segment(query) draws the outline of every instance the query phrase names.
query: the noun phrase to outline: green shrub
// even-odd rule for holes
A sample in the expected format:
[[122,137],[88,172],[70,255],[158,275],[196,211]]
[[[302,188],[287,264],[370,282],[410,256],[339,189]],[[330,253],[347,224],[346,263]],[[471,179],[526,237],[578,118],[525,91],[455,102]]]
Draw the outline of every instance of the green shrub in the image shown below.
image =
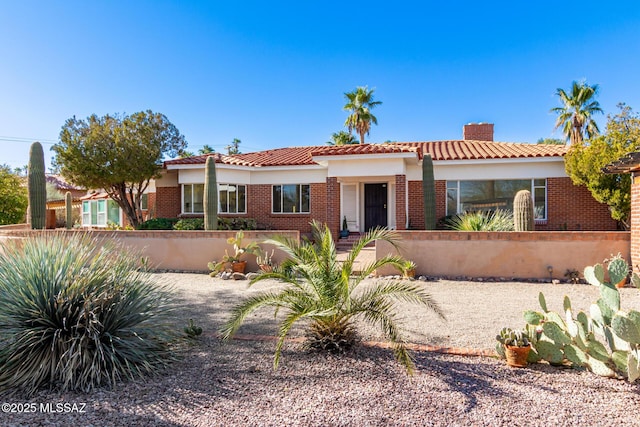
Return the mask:
[[172,230],[175,224],[179,220],[176,218],[153,218],[155,219],[150,219],[140,224],[138,227],[139,230]]
[[234,218],[223,218],[219,217],[218,226],[219,230],[257,230],[257,221],[252,218],[232,217]]
[[451,217],[448,221],[448,228],[458,231],[513,231],[514,227],[513,216],[511,212],[499,209],[495,211],[485,211],[467,212]]
[[137,378],[154,373],[163,368],[172,360],[170,344],[176,335],[172,320],[168,289],[156,284],[151,275],[142,268],[142,258],[118,244],[112,244],[79,234],[69,236],[54,234],[28,238],[22,241],[10,241],[0,245],[0,391],[29,394],[46,385],[64,390],[87,391],[102,385],[113,386],[121,380]]
[[204,230],[204,218],[184,218],[177,221],[173,227],[174,230]]

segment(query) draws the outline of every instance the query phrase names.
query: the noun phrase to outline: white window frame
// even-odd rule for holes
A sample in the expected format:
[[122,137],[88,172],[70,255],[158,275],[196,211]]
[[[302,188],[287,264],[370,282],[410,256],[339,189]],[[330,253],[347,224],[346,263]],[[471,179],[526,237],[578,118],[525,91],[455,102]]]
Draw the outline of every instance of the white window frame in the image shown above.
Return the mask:
[[[273,184],[271,190],[271,208],[272,214],[292,215],[306,215],[310,214],[312,201],[311,198],[311,184]],[[282,211],[284,195],[284,191],[282,191],[282,187],[291,185],[299,187],[299,194],[302,195],[302,187],[305,186],[309,187],[309,202],[308,211],[301,211],[302,203],[302,197],[298,201],[297,206],[299,210],[295,212],[284,212]],[[274,211],[274,187],[281,187],[280,194],[280,212]]]
[[[446,195],[445,206],[447,215],[455,215],[461,213],[460,190],[460,181],[474,181],[472,180],[446,180],[446,189],[445,193]],[[530,191],[534,200],[534,207],[535,205],[535,189],[540,188],[544,188],[544,208],[545,214],[544,218],[536,218],[535,222],[544,222],[548,220],[548,182],[547,178],[532,178],[530,181]],[[450,189],[455,189],[456,195],[456,212],[452,213],[448,211],[448,193]],[[478,181],[501,181],[520,180],[522,179],[503,179],[481,180],[475,180]],[[544,180],[544,186],[540,185],[535,185],[535,180]],[[453,183],[456,185],[449,185]]]
[[[246,215],[247,211],[247,206],[248,202],[247,197],[247,187],[245,184],[225,183],[217,183],[218,195],[218,201],[217,214]],[[238,212],[228,212],[229,208],[228,203],[229,198],[227,196],[227,212],[221,212],[220,199],[219,195],[223,186],[227,186],[244,187],[245,200],[244,201],[244,209],[241,213],[238,209]],[[202,212],[197,212],[193,210],[194,202],[193,195],[195,194],[194,190],[194,186],[200,185],[204,186],[204,184],[198,183],[193,183],[189,184],[182,184],[181,189],[181,214],[204,214],[204,207]],[[191,211],[186,213],[185,209],[185,187],[190,185],[191,189],[191,202],[190,200]],[[203,200],[204,202],[204,195]]]
[[[245,215],[247,212],[247,189],[245,184],[225,183],[218,183],[218,214],[241,215]],[[244,203],[243,210],[238,209],[238,199],[236,196],[236,212],[229,212],[229,193],[228,189],[230,185],[236,187],[236,192],[238,188],[243,187],[244,189]],[[220,193],[227,190],[227,209],[224,213],[222,210]],[[226,185],[226,190],[224,188]]]

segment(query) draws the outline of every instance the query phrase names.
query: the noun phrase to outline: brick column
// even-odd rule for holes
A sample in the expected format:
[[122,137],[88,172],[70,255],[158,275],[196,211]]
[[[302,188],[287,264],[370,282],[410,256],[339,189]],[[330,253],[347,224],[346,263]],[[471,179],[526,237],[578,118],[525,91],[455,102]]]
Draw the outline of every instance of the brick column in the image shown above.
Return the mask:
[[640,173],[635,172],[632,174],[631,197],[631,213],[630,217],[631,237],[631,247],[630,251],[631,257],[631,266],[633,267],[633,271],[640,274]]
[[407,198],[406,189],[407,191],[406,182],[406,175],[395,175],[395,206],[396,228],[398,230],[405,230],[406,228],[407,215],[406,214],[406,202]]
[[326,180],[327,185],[326,188],[327,193],[326,202],[327,206],[326,211],[326,222],[335,240],[337,241],[341,225],[340,216],[340,185],[338,182],[336,177],[327,177]]
[[155,216],[158,218],[177,218],[181,211],[181,193],[179,185],[174,187],[156,187],[155,206]]

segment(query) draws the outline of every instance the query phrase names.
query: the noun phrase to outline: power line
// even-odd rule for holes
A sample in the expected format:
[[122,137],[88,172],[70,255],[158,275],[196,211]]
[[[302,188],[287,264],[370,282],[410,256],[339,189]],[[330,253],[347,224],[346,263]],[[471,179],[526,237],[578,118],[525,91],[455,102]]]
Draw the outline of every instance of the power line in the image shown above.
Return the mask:
[[30,144],[36,141],[38,141],[42,143],[42,144],[51,145],[52,145],[58,142],[55,140],[48,139],[30,138],[22,137],[4,136],[0,136],[0,141],[7,142],[28,143]]

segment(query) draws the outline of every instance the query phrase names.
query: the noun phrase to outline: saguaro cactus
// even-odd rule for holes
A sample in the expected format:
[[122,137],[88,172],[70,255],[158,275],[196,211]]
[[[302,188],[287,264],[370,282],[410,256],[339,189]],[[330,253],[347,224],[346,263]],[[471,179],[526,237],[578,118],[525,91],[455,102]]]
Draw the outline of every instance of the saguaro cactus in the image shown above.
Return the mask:
[[29,209],[29,216],[32,229],[45,229],[46,204],[46,184],[44,160],[44,155],[42,145],[38,142],[34,142],[30,148],[30,155],[28,167],[28,187]]
[[215,161],[215,156],[209,156],[206,161],[205,172],[204,195],[203,205],[204,209],[204,214],[205,230],[216,230],[218,225],[217,209],[218,203],[218,196],[216,172]]
[[515,231],[534,231],[534,214],[533,201],[530,190],[521,190],[516,193],[513,204],[514,218],[514,227]]
[[435,183],[433,169],[433,162],[430,154],[426,154],[423,156],[422,171],[423,199],[424,201],[424,210],[425,230],[434,230],[436,227],[436,204]]
[[71,192],[67,191],[65,194],[65,225],[66,229],[71,229],[73,224],[72,209],[72,197]]

